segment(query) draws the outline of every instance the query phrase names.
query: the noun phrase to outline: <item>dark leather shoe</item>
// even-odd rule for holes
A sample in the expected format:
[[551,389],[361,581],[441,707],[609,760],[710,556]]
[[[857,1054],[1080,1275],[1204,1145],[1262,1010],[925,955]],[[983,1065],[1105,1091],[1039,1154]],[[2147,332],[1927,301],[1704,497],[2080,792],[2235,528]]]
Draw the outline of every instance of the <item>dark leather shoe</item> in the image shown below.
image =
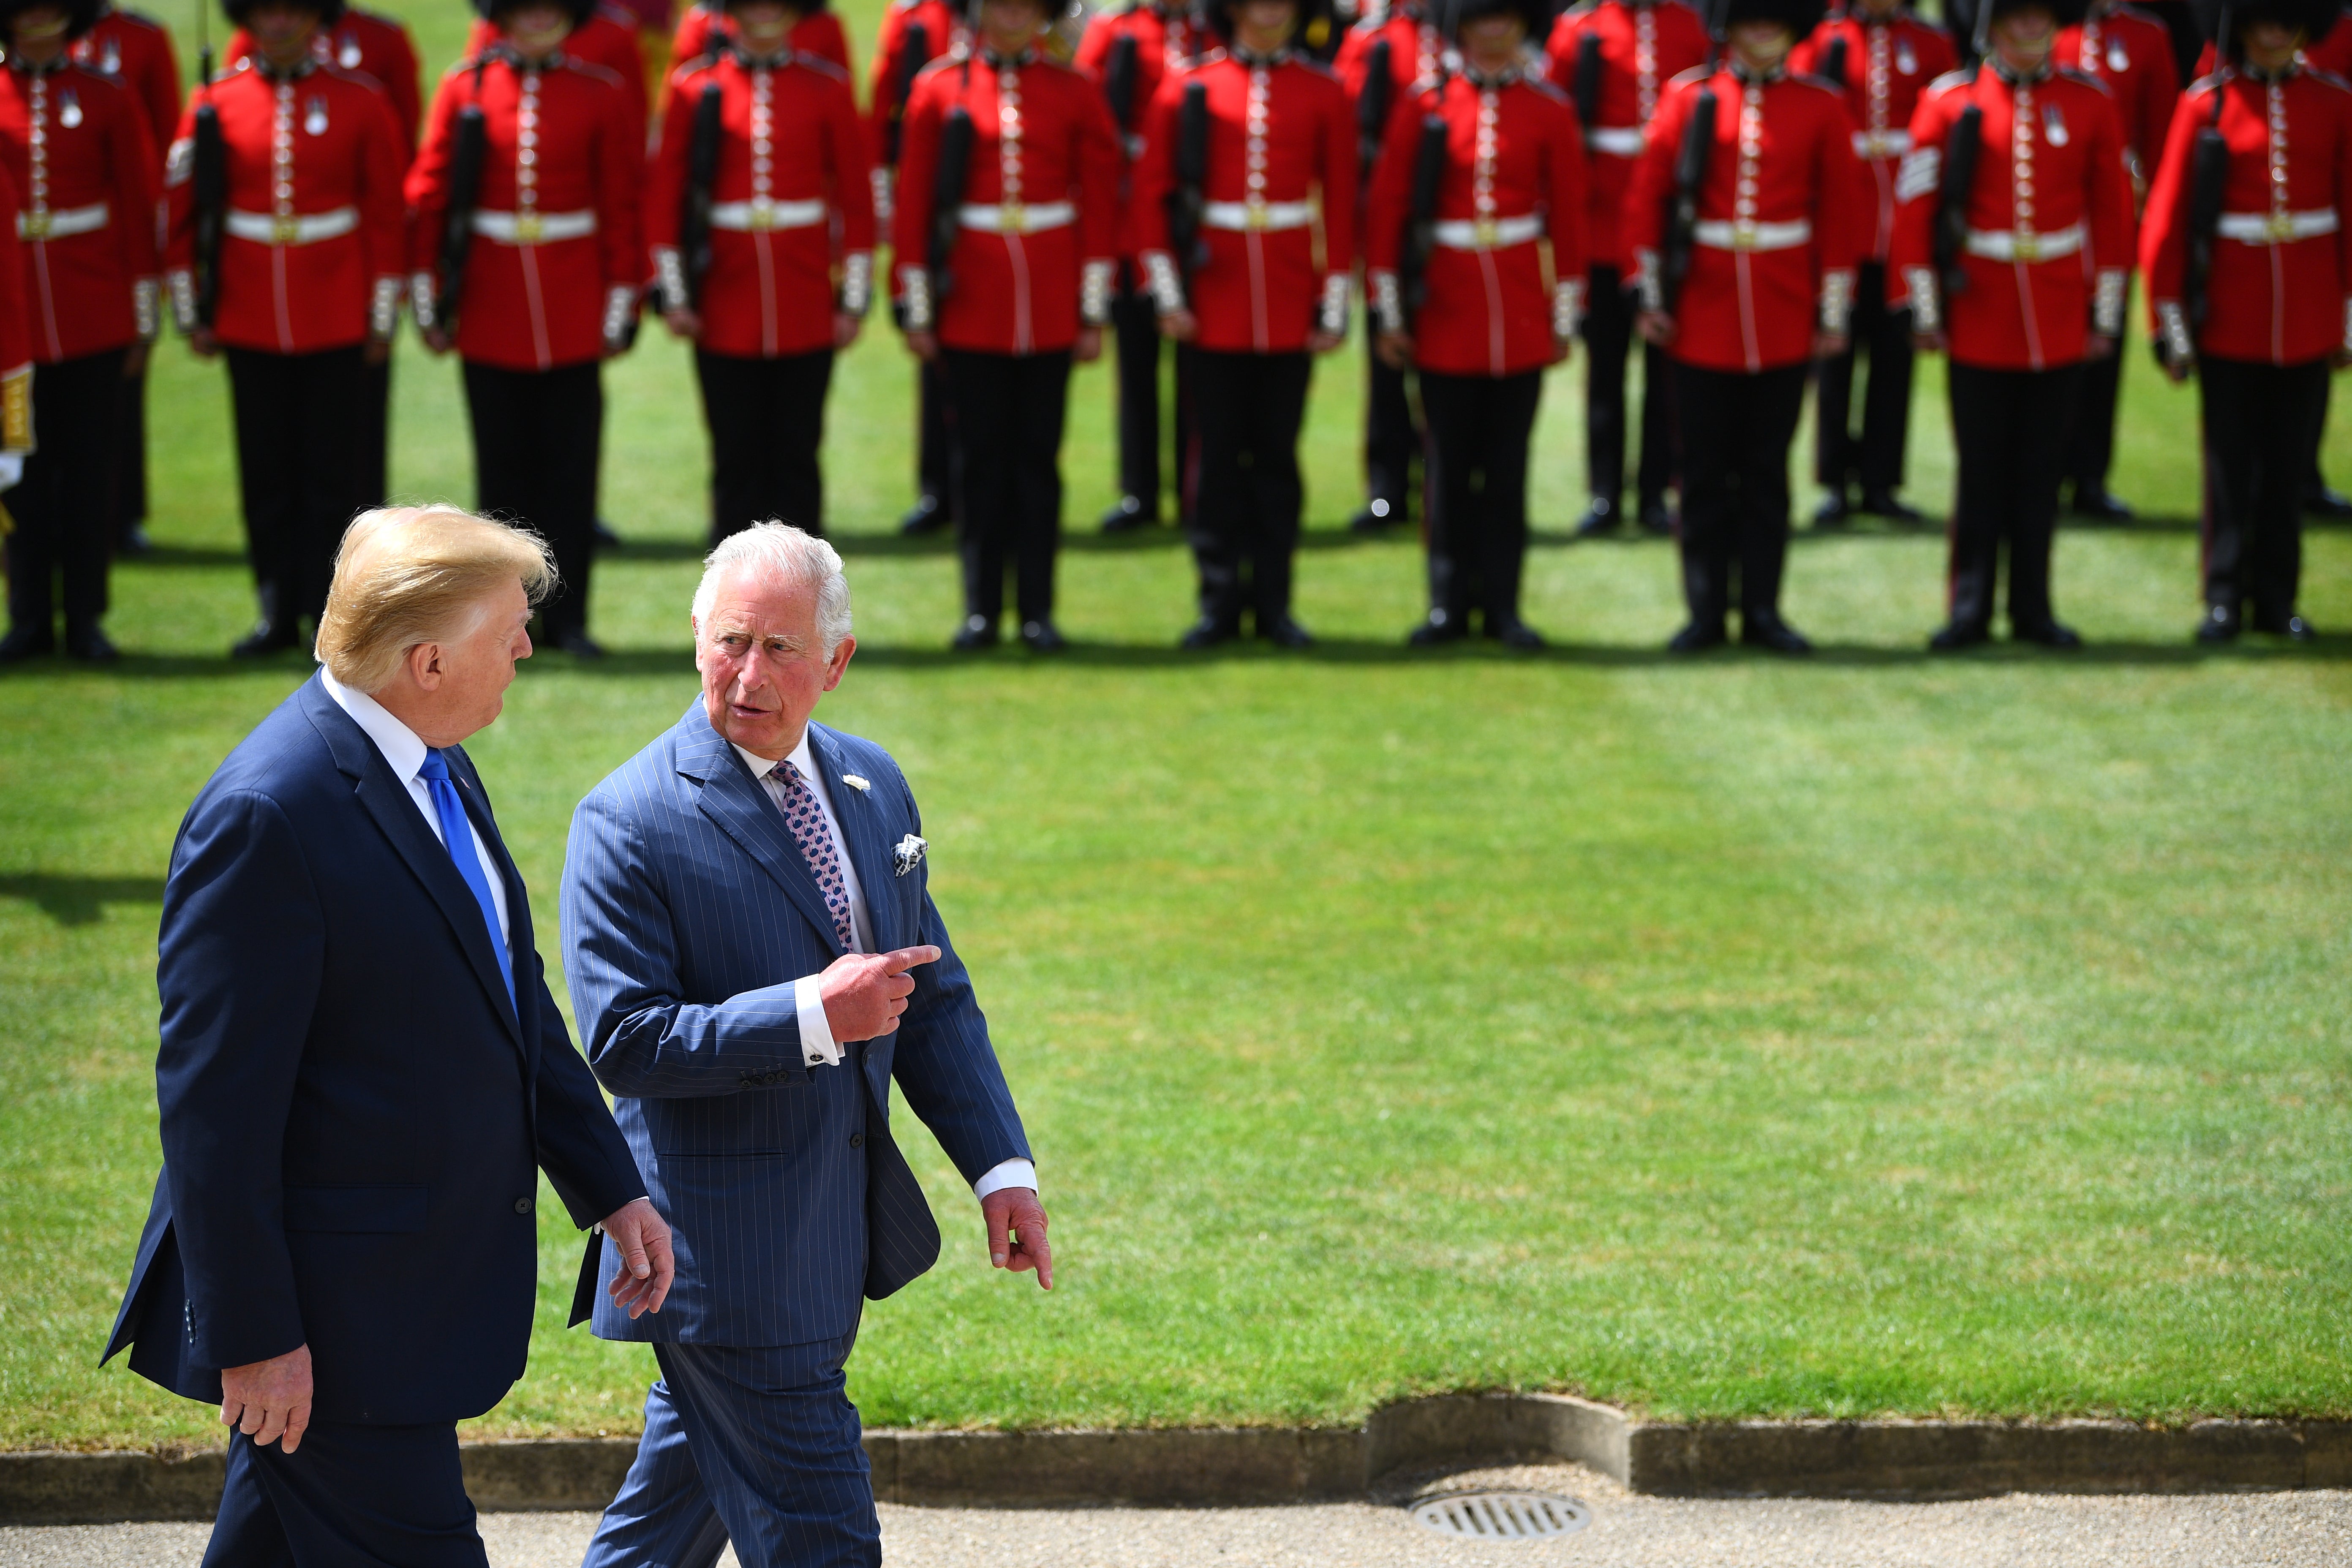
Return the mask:
[[1377,534],[1406,521],[1405,507],[1402,502],[1382,498],[1373,498],[1349,520],[1349,531],[1360,534]]
[[297,646],[298,635],[292,623],[265,617],[245,637],[233,645],[230,652],[232,658],[262,658]]
[[2254,629],[2264,634],[2284,637],[2298,642],[2307,642],[2315,639],[2318,634],[2306,619],[2298,614],[2291,613],[2283,619],[2263,618],[2257,620]]
[[1774,613],[1742,616],[1740,640],[1745,645],[1763,647],[1778,653],[1793,655],[1811,653],[1812,644]]
[[1932,635],[1927,643],[1928,651],[1941,653],[1957,652],[1986,644],[1990,639],[1989,630],[1981,626],[1967,626],[1955,622],[1946,625]]
[[2083,647],[2083,638],[2070,627],[2053,619],[2038,626],[2023,628],[2012,628],[2012,640],[2028,641],[2052,650],[2067,651]]
[[1032,650],[1038,653],[1053,653],[1061,651],[1067,647],[1067,641],[1050,620],[1029,620],[1023,623],[1020,633],[1022,641]]
[[2323,483],[2315,482],[2305,488],[2301,498],[2302,510],[2306,516],[2336,520],[2352,519],[2352,499]]
[[976,651],[996,647],[1000,639],[999,628],[992,619],[976,615],[968,616],[951,640],[951,647],[957,651]]
[[561,634],[552,640],[558,649],[583,660],[600,659],[605,656],[605,649],[582,630],[572,630]]
[[2074,495],[2072,510],[2074,516],[2093,521],[2113,523],[2127,523],[2135,519],[2136,514],[2131,507],[2109,491],[2103,488],[2090,490],[2078,489]]
[[1840,489],[1825,495],[1815,510],[1812,518],[1812,525],[1818,529],[1832,529],[1845,526],[1851,521],[1852,511],[1843,490]]
[[1238,637],[1238,627],[1204,616],[1180,637],[1179,647],[1184,650],[1200,651],[1214,647],[1234,640]]
[[1408,634],[1407,644],[1412,647],[1433,647],[1462,640],[1466,635],[1466,626],[1452,619],[1444,610],[1431,612],[1427,618]]
[[900,519],[898,524],[900,534],[913,536],[929,533],[946,526],[950,520],[948,509],[938,495],[925,492]]
[[1303,649],[1313,646],[1316,640],[1310,632],[1294,618],[1286,615],[1261,627],[1261,635],[1266,642],[1276,647],[1287,649]]
[[1110,508],[1102,514],[1097,522],[1101,532],[1111,534],[1155,527],[1159,520],[1139,497],[1125,494]]
[[1916,525],[1925,521],[1924,514],[1898,498],[1891,490],[1864,489],[1858,510],[1905,525]]
[[1727,638],[1724,626],[1720,623],[1706,625],[1693,621],[1686,624],[1671,637],[1666,645],[1667,651],[1676,654],[1693,654],[1726,645]]
[[2233,641],[2240,636],[2242,628],[2240,617],[2230,606],[2211,604],[2199,622],[2194,635],[2197,641],[2207,644],[2221,644]]
[[120,650],[97,625],[68,629],[63,647],[68,657],[83,663],[103,664],[115,662],[121,658]]
[[608,521],[599,517],[594,522],[592,531],[593,547],[603,551],[624,548],[624,542]]
[[1639,528],[1644,532],[1660,536],[1669,535],[1674,531],[1675,518],[1663,498],[1653,498],[1643,500],[1637,515]]
[[1618,507],[1606,498],[1594,498],[1573,530],[1577,538],[1591,538],[1613,532],[1620,520]]
[[1542,635],[1515,616],[1506,620],[1489,622],[1486,629],[1487,637],[1508,648],[1523,651],[1539,650],[1549,646]]
[[154,547],[151,537],[144,525],[134,522],[125,529],[117,550],[119,555],[131,557],[143,557],[151,554]]
[[0,663],[13,663],[49,655],[55,651],[56,645],[53,629],[48,626],[24,626],[14,628],[0,639]]

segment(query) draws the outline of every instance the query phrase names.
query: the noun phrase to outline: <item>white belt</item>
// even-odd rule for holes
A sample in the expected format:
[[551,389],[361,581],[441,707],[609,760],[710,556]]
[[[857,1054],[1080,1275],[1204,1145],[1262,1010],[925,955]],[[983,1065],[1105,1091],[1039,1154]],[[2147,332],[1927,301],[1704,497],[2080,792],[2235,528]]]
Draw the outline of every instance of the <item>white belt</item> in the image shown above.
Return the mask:
[[751,232],[815,227],[827,222],[828,205],[823,199],[779,201],[767,197],[756,197],[747,200],[713,204],[709,216],[712,228],[739,232]]
[[1213,201],[1202,204],[1202,223],[1209,228],[1236,232],[1296,230],[1308,226],[1315,217],[1312,205],[1306,201],[1276,202],[1240,202]]
[[1533,241],[1542,233],[1541,221],[1533,214],[1496,219],[1437,221],[1433,226],[1433,238],[1437,245],[1450,249],[1477,251],[1508,247]]
[[1857,132],[1853,136],[1853,149],[1858,157],[1872,160],[1904,156],[1911,151],[1913,143],[1910,132],[1903,129],[1889,129],[1876,132]]
[[353,232],[358,227],[359,215],[355,206],[346,206],[320,213],[282,216],[231,208],[225,214],[225,228],[227,235],[256,243],[273,246],[301,246],[333,238]]
[[597,232],[598,219],[594,210],[520,213],[495,210],[476,210],[471,216],[472,231],[502,245],[539,244],[585,237]]
[[2269,245],[2335,234],[2339,230],[2338,213],[2332,208],[2281,213],[2223,213],[2218,216],[2217,232],[2221,237],[2252,245]]
[[983,232],[1017,235],[1062,227],[1076,222],[1076,206],[1067,201],[1027,205],[1013,201],[998,204],[964,204],[959,207],[958,216],[961,226]]
[[1641,156],[1645,147],[1645,134],[1642,128],[1634,126],[1614,127],[1596,127],[1585,129],[1584,141],[1588,149],[1614,156],[1629,158]]
[[2085,237],[2084,226],[2079,223],[2063,229],[2045,232],[1981,231],[1969,230],[1964,247],[1969,254],[1994,260],[2032,262],[2059,258],[2076,254],[2082,249]]
[[111,215],[108,204],[101,202],[76,208],[52,209],[37,213],[20,210],[16,216],[16,232],[20,238],[40,240],[53,239],[98,230],[106,226]]
[[1769,251],[1792,249],[1808,244],[1813,235],[1810,220],[1801,219],[1784,222],[1738,223],[1724,220],[1699,220],[1693,225],[1693,240],[1698,245],[1717,249],[1740,251]]

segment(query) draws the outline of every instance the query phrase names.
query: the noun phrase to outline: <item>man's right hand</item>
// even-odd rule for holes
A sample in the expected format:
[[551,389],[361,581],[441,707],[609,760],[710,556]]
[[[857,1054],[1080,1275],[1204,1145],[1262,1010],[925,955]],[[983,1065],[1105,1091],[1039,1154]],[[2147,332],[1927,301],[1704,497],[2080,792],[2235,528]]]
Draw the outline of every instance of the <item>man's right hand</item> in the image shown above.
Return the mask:
[[295,1453],[310,1419],[313,1393],[311,1356],[306,1345],[269,1360],[222,1370],[222,1422],[247,1435],[257,1446],[282,1440],[283,1453]]
[[942,954],[939,947],[924,945],[878,954],[849,953],[836,960],[818,976],[827,1025],[837,1043],[848,1043],[870,1039],[894,1032],[915,983],[906,972],[914,965],[937,962]]

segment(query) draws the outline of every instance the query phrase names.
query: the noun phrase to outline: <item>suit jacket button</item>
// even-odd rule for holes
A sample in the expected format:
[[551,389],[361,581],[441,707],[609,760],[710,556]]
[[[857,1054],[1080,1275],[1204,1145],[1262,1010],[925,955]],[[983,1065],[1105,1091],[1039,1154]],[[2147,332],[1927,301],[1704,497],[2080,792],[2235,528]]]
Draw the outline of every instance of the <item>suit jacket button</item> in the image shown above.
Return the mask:
[[530,1196],[518,1197],[513,1204],[514,1212],[520,1215],[529,1215],[533,1212],[534,1201]]
[[850,1147],[858,1148],[862,1146],[863,1141],[863,1133],[853,1133],[848,1140]]

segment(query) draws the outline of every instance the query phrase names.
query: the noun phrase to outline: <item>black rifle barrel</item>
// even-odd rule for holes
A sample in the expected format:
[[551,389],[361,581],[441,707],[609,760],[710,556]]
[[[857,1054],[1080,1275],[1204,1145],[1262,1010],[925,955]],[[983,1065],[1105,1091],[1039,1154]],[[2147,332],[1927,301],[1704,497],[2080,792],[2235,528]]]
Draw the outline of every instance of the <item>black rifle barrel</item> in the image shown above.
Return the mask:
[[1832,36],[1823,51],[1816,75],[1842,89],[1848,85],[1848,39],[1843,32]]
[[1960,263],[1967,238],[1967,212],[1980,157],[1982,142],[1982,110],[1972,101],[1961,110],[1948,138],[1934,233],[1933,258],[1939,283],[1947,299],[1966,291],[1966,273]]
[[1197,79],[1186,82],[1180,106],[1175,157],[1175,182],[1169,195],[1167,215],[1171,252],[1187,282],[1207,259],[1202,221],[1210,128],[1205,83]]
[[191,171],[194,219],[195,306],[198,325],[209,329],[215,321],[219,288],[219,258],[226,203],[226,150],[217,110],[207,96],[197,105],[194,121]]
[[1589,129],[1595,123],[1600,109],[1600,98],[1604,67],[1601,41],[1597,33],[1588,32],[1580,36],[1571,81],[1571,97],[1581,124]]
[[712,261],[711,222],[712,198],[719,153],[723,94],[716,78],[706,82],[698,98],[688,148],[688,174],[680,221],[679,249],[690,306],[698,303],[701,288]]
[[935,300],[944,300],[951,290],[952,279],[949,266],[960,230],[960,211],[965,191],[974,132],[970,111],[961,101],[950,107],[942,120],[933,187],[933,209],[926,259]]
[[1677,153],[1674,190],[1670,193],[1660,256],[1661,300],[1668,315],[1675,310],[1683,284],[1690,270],[1700,195],[1714,149],[1718,105],[1717,97],[1712,86],[1700,89],[1695,98]]
[[1123,135],[1131,135],[1135,129],[1138,42],[1133,34],[1122,34],[1113,41],[1104,73],[1106,100],[1115,124]]
[[920,21],[909,22],[901,33],[901,56],[894,87],[892,110],[887,121],[884,163],[895,169],[899,160],[904,116],[917,76],[930,58],[928,26]]

